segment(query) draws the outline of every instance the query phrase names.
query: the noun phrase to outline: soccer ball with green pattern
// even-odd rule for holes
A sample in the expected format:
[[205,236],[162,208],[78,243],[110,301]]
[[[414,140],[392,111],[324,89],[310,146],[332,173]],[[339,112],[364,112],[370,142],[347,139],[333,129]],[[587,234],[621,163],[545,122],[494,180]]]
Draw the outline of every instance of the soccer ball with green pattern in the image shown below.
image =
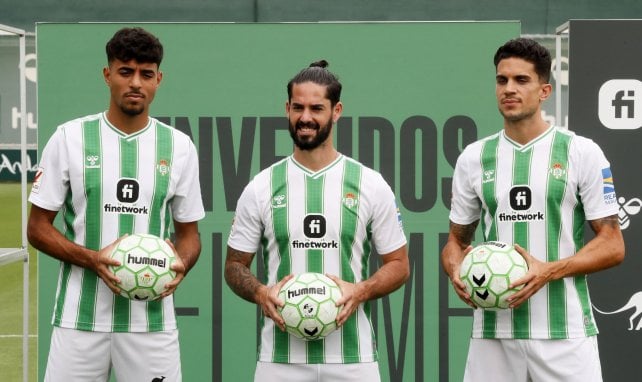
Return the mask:
[[177,274],[169,268],[175,260],[175,256],[171,247],[163,240],[155,235],[145,234],[132,234],[121,240],[111,253],[111,257],[117,259],[122,265],[109,267],[120,280],[117,285],[121,290],[119,294],[133,300],[146,301],[158,299],[165,288],[165,284],[173,280]]
[[508,309],[507,298],[524,286],[520,286],[511,289],[507,288],[512,282],[524,276],[528,269],[526,262],[522,256],[515,250],[513,245],[497,241],[488,241],[477,246],[465,256],[460,269],[460,278],[466,285],[467,289],[470,293],[471,299],[478,307],[491,310]]
[[303,273],[292,277],[281,289],[278,296],[285,304],[279,311],[285,322],[286,330],[292,335],[305,340],[317,340],[325,337],[336,329],[336,317],[340,309],[336,306],[336,302],[342,295],[339,287],[333,280],[320,273]]

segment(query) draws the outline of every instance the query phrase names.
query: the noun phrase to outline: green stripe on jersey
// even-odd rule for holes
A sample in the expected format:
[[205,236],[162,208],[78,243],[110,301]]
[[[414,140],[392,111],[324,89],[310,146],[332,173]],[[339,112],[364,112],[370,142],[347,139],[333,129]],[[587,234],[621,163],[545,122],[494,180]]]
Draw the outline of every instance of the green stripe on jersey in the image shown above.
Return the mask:
[[[599,334],[592,315],[592,309],[589,294],[586,275],[579,275],[574,277],[574,282],[579,298],[585,325],[584,329],[586,336],[591,336]],[[573,213],[573,236],[575,252],[579,251],[584,246],[584,222],[586,221],[583,206],[581,201],[575,206]],[[579,196],[575,199],[580,200],[580,197]]]
[[[156,124],[156,158],[154,176],[155,181],[154,194],[152,199],[153,203],[150,209],[150,216],[149,233],[164,238],[169,237],[169,212],[167,209],[165,201],[169,190],[170,170],[172,165],[173,151],[173,136],[171,130],[167,127],[160,124]],[[147,302],[148,327],[149,331],[159,331],[164,329],[163,308],[163,304],[162,300],[156,300]]]
[[[530,182],[530,171],[533,151],[532,147],[525,151],[514,150],[515,157],[513,166],[513,185],[528,185]],[[530,301],[528,300],[517,308],[512,310],[513,318],[513,337],[517,339],[525,339],[530,338]],[[528,244],[529,234],[528,230],[529,226],[528,222],[515,222],[513,225],[513,242],[524,248],[529,248]]]
[[[481,153],[482,181],[482,196],[485,203],[488,207],[489,214],[493,217],[495,216],[497,208],[497,203],[495,189],[495,180],[497,168],[496,160],[499,140],[499,134],[497,136],[486,141],[483,146]],[[485,227],[485,216],[482,216],[481,222],[484,235],[484,241],[493,240],[497,239],[496,225],[493,218],[491,221],[491,228]]]
[[[547,184],[546,207],[547,241],[547,261],[551,262],[559,260],[559,246],[562,227],[561,213],[563,200],[566,188],[569,146],[571,140],[569,135],[558,132],[554,135],[550,156],[549,169],[559,169],[564,170],[559,172],[554,176],[549,172]],[[548,283],[549,334],[551,339],[560,339],[567,338],[566,294],[564,280],[560,279]]]
[[[358,202],[360,197],[361,167],[356,163],[347,159],[344,161],[342,198],[341,203],[341,241],[340,245],[341,273],[340,278],[346,282],[354,283],[356,279],[351,267],[352,255],[352,248],[355,244],[356,230],[358,221]],[[342,346],[344,363],[359,362],[360,358],[358,334],[358,326],[356,314],[352,314],[344,324],[341,331],[342,335]],[[369,253],[366,247],[362,261],[365,265],[364,270],[367,278],[367,268]],[[345,202],[349,198],[354,199],[357,203],[356,205]],[[367,302],[364,306],[368,306]]]
[[[499,140],[499,134],[494,137],[484,142],[481,154],[481,161],[482,175],[481,179],[482,183],[482,195],[484,202],[488,208],[490,216],[492,216],[491,223],[491,227],[485,227],[485,217],[483,214],[481,219],[484,236],[484,241],[491,240],[497,240],[497,230],[494,218],[497,208],[497,203],[495,189],[495,180],[497,168],[497,152]],[[483,329],[482,338],[495,338],[497,318],[495,311],[485,310],[483,314]]]
[[[71,263],[61,262],[61,269],[62,273],[60,283],[60,289],[55,303],[54,326],[59,326],[61,323],[61,319],[67,292],[68,283],[72,268]],[[61,212],[64,225],[64,236],[70,241],[74,242],[76,235],[73,225],[76,218],[76,214],[73,205],[71,189],[66,195],[63,208]]]
[[[288,216],[288,195],[287,182],[288,160],[283,160],[282,162],[274,166],[271,171],[271,178],[272,224],[280,258],[279,268],[277,270],[277,281],[291,273],[291,263],[289,247]],[[289,362],[288,357],[276,357],[280,354],[289,354],[289,334],[286,332],[282,332],[275,324],[273,332],[274,343],[273,362]],[[264,263],[267,269],[268,263],[269,253],[266,249],[264,252]],[[275,203],[276,200],[284,200],[286,203]],[[271,270],[266,269],[266,276]],[[266,283],[267,279],[262,281]]]
[[150,211],[149,233],[164,238],[168,237],[169,217],[169,211],[160,211],[166,206],[165,201],[167,197],[170,177],[170,171],[166,169],[171,169],[173,154],[173,136],[171,130],[167,127],[160,124],[156,124],[156,169],[154,173],[155,185],[154,189],[153,202]]
[[[83,122],[83,144],[85,163],[84,162],[85,193],[87,205],[86,211],[101,211],[102,197],[101,193],[102,161],[103,161],[100,132],[100,121],[96,119]],[[80,330],[92,330],[94,319],[97,291],[98,277],[94,271],[84,268],[83,273],[80,300],[76,328]],[[101,246],[101,213],[85,213],[85,247],[98,251]],[[89,162],[95,160],[97,165],[88,165]]]
[[[315,214],[323,214],[323,200],[325,176],[311,177],[313,176],[306,176],[305,179],[306,197],[305,201],[306,205],[306,215]],[[307,272],[323,273],[324,269],[323,260],[323,249],[307,249],[306,254]]]

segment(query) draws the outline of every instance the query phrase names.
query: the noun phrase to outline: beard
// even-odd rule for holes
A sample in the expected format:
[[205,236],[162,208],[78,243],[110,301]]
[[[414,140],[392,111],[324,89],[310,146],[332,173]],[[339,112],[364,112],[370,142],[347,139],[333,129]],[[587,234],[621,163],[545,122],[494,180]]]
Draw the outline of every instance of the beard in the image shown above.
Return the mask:
[[129,116],[136,116],[142,114],[145,110],[145,105],[142,100],[139,102],[131,102],[126,99],[122,100],[118,106],[123,113]]
[[[302,150],[312,150],[318,147],[327,140],[332,130],[332,117],[330,117],[327,123],[322,126],[314,122],[297,122],[294,126],[290,120],[289,123],[289,132],[295,146]],[[316,130],[316,135],[309,137],[300,137],[297,133],[297,131],[302,128],[308,128]]]
[[129,116],[135,116],[139,115],[144,112],[144,108],[142,105],[134,106],[125,105],[121,105],[120,110],[125,114]]

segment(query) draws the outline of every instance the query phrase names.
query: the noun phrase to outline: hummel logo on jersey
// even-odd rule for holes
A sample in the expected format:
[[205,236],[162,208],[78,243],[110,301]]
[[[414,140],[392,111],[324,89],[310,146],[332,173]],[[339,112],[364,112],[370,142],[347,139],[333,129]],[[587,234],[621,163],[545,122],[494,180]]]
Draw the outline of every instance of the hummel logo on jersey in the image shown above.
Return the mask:
[[325,236],[326,232],[326,221],[323,215],[314,214],[310,214],[305,217],[303,223],[304,233],[306,237],[311,238],[321,238]]
[[139,186],[138,182],[134,179],[120,179],[117,184],[116,189],[117,198],[119,202],[124,203],[133,203],[137,201],[139,196]]
[[531,189],[527,186],[514,186],[509,193],[509,199],[511,208],[518,211],[530,209],[532,201],[531,198]]
[[86,158],[85,168],[100,168],[99,157],[100,156],[94,155],[88,155]]
[[491,182],[495,180],[494,175],[495,175],[495,171],[493,170],[485,170],[483,174],[483,183]]
[[272,198],[272,208],[283,208],[287,206],[286,200],[286,196],[281,194],[282,195],[277,195]]

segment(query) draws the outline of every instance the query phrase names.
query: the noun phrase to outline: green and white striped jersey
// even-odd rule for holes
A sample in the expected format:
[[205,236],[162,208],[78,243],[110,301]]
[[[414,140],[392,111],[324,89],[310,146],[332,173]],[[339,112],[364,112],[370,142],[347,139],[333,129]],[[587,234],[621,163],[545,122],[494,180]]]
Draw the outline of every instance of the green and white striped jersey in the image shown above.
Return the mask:
[[[204,217],[198,173],[198,161],[195,147],[187,135],[152,118],[144,129],[128,136],[108,122],[102,113],[73,120],[59,126],[48,142],[41,155],[38,172],[29,199],[33,204],[48,210],[61,212],[64,234],[69,240],[93,250],[102,249],[124,234],[148,233],[167,238],[172,219],[182,222],[198,221]],[[149,302],[132,301],[114,294],[94,272],[68,263],[61,262],[53,320],[55,326],[82,330],[108,332],[142,332],[168,330],[176,328],[173,300],[171,296],[162,300]]]
[[[380,174],[341,154],[334,162],[318,172],[311,172],[289,156],[261,172],[247,185],[238,202],[233,225],[228,242],[228,246],[243,252],[256,253],[262,245],[267,279],[262,281],[272,286],[287,275],[312,272],[333,274],[348,282],[358,282],[369,277],[368,260],[372,249],[381,254],[388,254],[405,245],[406,241],[393,192]],[[261,342],[258,355],[258,361],[284,363],[344,363],[371,362],[377,360],[375,339],[370,319],[369,304],[362,304],[342,327],[324,339],[315,341],[305,341],[280,331],[270,319],[262,319]]]
[[[618,207],[609,164],[600,148],[593,141],[562,129],[550,127],[546,132],[526,145],[521,145],[508,138],[503,131],[468,146],[457,161],[453,182],[453,193],[450,220],[457,224],[466,225],[480,219],[484,240],[496,240],[519,244],[540,261],[553,261],[573,256],[583,245],[584,222],[618,214]],[[598,331],[593,317],[586,276],[580,275],[550,282],[517,309],[494,312],[477,309],[474,314],[473,338],[562,339],[595,335]]]

